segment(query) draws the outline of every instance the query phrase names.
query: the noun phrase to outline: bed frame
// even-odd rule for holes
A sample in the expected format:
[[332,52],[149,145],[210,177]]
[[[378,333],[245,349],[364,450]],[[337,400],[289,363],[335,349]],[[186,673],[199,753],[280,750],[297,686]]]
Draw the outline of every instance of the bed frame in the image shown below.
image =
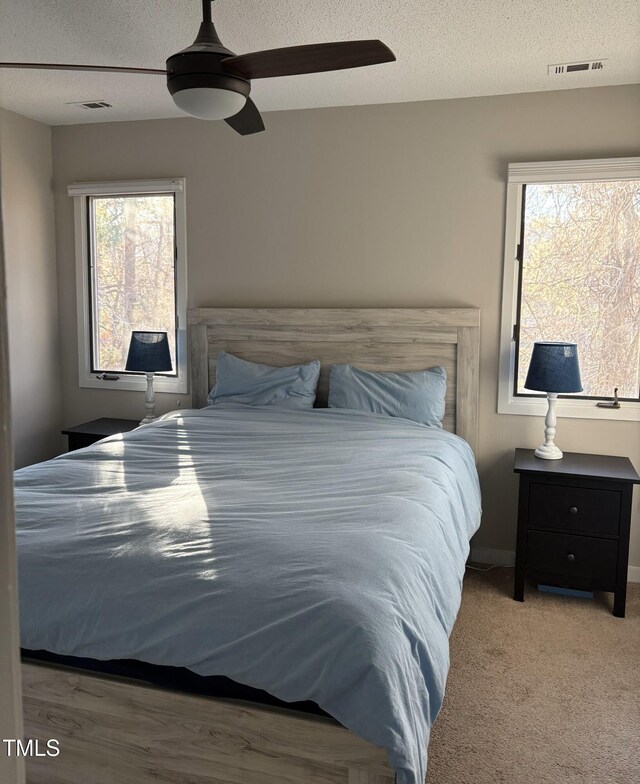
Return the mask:
[[[26,737],[45,741],[54,737],[60,741],[60,754],[57,758],[31,757],[27,760],[27,784],[326,784],[392,784],[395,778],[383,752],[331,720],[265,706],[184,694],[133,682],[44,664],[24,663],[22,670]],[[326,404],[328,364],[348,362],[370,370],[413,370],[444,364],[449,377],[444,427],[464,437],[476,452],[480,310],[470,308],[437,309],[196,309],[189,312],[192,407],[202,406],[215,379],[215,356],[221,349],[254,361],[283,366],[319,358],[323,364],[317,403]]]

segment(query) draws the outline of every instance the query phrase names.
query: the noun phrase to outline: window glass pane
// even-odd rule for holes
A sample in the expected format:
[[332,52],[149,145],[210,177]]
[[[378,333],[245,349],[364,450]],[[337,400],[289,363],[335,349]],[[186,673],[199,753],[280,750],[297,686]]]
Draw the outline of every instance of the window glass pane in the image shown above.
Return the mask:
[[93,233],[92,319],[93,341],[92,371],[124,371],[131,333],[135,330],[167,330],[174,372],[176,368],[175,338],[176,332],[174,194],[92,197],[90,201]]
[[524,241],[517,392],[522,393],[534,340],[568,340],[577,342],[585,396],[612,396],[614,386],[619,387],[619,397],[638,398],[640,385],[640,181],[619,181],[558,184],[527,184],[525,194]]

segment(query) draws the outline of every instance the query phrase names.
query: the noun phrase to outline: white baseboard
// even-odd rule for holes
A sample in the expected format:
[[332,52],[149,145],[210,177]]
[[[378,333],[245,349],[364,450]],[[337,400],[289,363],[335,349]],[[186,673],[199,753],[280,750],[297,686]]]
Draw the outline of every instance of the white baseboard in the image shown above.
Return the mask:
[[631,566],[631,564],[628,568],[628,582],[640,583],[640,567],[636,566]]
[[[515,562],[515,551],[486,548],[477,548],[473,547],[471,551],[469,560],[480,563],[487,564],[496,564],[502,566],[513,566]],[[628,582],[640,583],[640,566],[628,566]]]

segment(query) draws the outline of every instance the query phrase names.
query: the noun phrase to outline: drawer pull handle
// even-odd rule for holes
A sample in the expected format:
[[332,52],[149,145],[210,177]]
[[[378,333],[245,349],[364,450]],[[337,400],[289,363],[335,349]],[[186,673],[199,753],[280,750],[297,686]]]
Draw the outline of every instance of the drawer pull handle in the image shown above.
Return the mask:
[[569,553],[567,556],[567,560],[570,562],[574,562],[575,560],[575,556],[573,553]]
[[569,509],[570,514],[574,515],[578,514],[579,509],[575,506],[571,506]]

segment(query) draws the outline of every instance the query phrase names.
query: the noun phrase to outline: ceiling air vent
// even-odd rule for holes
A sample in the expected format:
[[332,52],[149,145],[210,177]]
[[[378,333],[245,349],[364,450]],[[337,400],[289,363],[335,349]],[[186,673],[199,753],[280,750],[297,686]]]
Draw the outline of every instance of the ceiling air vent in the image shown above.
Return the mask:
[[602,59],[598,60],[548,65],[548,75],[555,76],[562,76],[568,74],[579,72],[596,71],[602,71],[605,67],[606,59]]
[[101,109],[110,108],[113,106],[106,101],[100,100],[91,100],[93,101],[74,102],[70,102],[68,105],[78,106],[87,109]]

